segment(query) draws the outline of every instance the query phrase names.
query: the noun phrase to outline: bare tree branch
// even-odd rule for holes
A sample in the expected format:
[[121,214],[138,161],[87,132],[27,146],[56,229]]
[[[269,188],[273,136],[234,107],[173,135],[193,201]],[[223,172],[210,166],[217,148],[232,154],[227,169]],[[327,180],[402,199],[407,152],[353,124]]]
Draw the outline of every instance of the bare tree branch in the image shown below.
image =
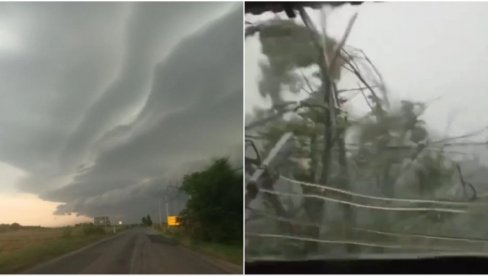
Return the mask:
[[463,189],[464,197],[467,198],[468,198],[467,191],[466,193],[466,188],[469,187],[473,192],[473,196],[469,199],[472,200],[473,200],[477,198],[477,192],[473,185],[465,181],[460,165],[457,162],[456,165],[455,165],[457,169],[461,184]]
[[374,108],[373,107],[366,96],[363,89],[360,89],[360,93],[361,93],[365,101],[371,110],[372,111],[374,111]]
[[347,58],[346,59],[346,63],[350,66],[351,66],[352,71],[357,78],[366,86],[372,95],[374,100],[377,105],[381,106],[381,103],[378,96],[377,96],[375,92],[371,86],[364,78],[357,67],[354,64],[350,59],[349,56],[350,56],[348,52],[343,49],[343,52],[349,57]]
[[464,134],[459,136],[451,137],[432,142],[432,143],[436,144],[437,143],[442,143],[448,141],[460,139],[475,136],[482,133],[487,130],[488,130],[488,126],[486,126],[481,129]]
[[[340,89],[335,92],[340,93],[347,92],[360,91],[364,89],[367,89],[367,87],[363,86],[361,86],[357,88],[345,89]],[[376,88],[379,86],[371,86],[371,88]]]
[[334,66],[336,62],[336,61],[340,55],[341,50],[343,47],[351,31],[358,14],[356,12],[351,18],[348,23],[345,33],[344,33],[342,38],[334,51],[333,56],[330,62],[329,67],[329,72],[331,71]]
[[309,89],[310,89],[310,93],[308,94],[312,94],[314,91],[314,90],[311,85],[308,79],[304,74],[303,71],[300,71],[301,75]]

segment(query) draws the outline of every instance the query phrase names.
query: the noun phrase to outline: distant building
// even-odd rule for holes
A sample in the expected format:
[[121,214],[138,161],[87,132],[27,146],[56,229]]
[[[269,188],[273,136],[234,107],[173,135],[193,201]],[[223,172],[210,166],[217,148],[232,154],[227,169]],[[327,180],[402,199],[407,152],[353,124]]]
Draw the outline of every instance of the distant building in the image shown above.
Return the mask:
[[94,224],[98,226],[107,226],[111,225],[110,221],[108,217],[104,216],[105,217],[95,217],[94,220]]

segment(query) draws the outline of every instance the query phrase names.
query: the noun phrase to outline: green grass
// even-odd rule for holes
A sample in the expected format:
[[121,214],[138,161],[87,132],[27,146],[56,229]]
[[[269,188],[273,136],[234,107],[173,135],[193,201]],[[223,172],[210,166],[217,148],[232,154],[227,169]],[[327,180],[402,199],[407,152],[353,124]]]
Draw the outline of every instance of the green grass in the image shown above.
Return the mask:
[[168,231],[162,230],[157,227],[154,228],[162,233],[161,234],[169,237],[176,238],[180,245],[184,246],[198,252],[224,260],[237,265],[242,266],[243,260],[243,248],[241,244],[233,245],[210,242],[198,241],[182,235],[175,231]]
[[41,263],[75,250],[101,239],[109,236],[112,234],[98,234],[100,235],[79,236],[75,236],[67,238],[62,238],[51,240],[47,242],[20,249],[12,252],[4,251],[0,253],[0,274],[11,273],[17,273]]
[[242,245],[231,245],[214,243],[197,241],[193,241],[189,239],[181,239],[181,244],[192,249],[227,261],[237,265],[242,266],[243,258],[243,250]]

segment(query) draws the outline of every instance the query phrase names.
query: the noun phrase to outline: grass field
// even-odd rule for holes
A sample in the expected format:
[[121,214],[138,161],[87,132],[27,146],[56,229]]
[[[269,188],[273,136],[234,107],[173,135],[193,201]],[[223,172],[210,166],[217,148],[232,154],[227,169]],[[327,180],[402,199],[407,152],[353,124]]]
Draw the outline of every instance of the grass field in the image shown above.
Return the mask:
[[107,229],[103,232],[90,232],[85,230],[81,227],[72,227],[68,228],[45,228],[23,229],[0,233],[0,273],[16,273],[56,257],[77,249],[103,238],[110,236],[113,233]]

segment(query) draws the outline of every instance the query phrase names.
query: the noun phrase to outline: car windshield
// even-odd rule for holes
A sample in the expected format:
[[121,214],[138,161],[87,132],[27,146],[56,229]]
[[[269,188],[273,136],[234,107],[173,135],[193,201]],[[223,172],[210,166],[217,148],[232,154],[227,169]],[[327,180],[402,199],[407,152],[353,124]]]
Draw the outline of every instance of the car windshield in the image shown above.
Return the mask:
[[488,81],[486,69],[488,62],[488,3],[418,2],[369,2],[358,5],[325,5],[321,7],[297,6],[290,10],[276,11],[246,12],[245,66],[246,160],[246,260],[331,258],[337,256],[392,256],[396,254],[488,254],[488,182],[488,108]]

